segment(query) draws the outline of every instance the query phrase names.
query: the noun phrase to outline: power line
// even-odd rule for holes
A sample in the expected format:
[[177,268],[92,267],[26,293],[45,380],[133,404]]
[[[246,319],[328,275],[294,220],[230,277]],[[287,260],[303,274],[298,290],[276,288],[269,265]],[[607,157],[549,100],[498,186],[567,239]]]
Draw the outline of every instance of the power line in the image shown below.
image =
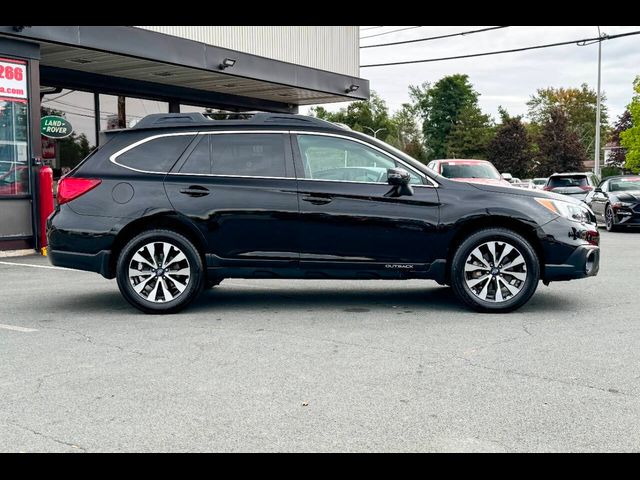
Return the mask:
[[389,31],[387,32],[372,35],[361,37],[360,36],[361,41],[363,39],[376,37],[385,35],[402,31],[414,29],[419,28],[421,28],[421,26],[411,26],[413,27],[408,27]]
[[461,32],[430,37],[416,39],[410,40],[393,42],[381,44],[368,45],[359,47],[362,49],[368,48],[381,47],[404,44],[411,43],[422,42],[446,38],[457,36],[461,36],[488,31],[501,29],[508,28],[508,26],[498,26],[481,29]]
[[75,90],[71,90],[67,92],[56,97],[42,101],[41,103],[45,103],[53,101],[63,97],[74,92],[75,92]]
[[383,26],[370,26],[372,27],[363,28],[365,29],[360,29],[360,31],[364,31],[376,29],[381,28],[383,28]]
[[361,68],[377,67],[399,65],[421,63],[433,62],[476,57],[518,52],[530,50],[547,48],[566,45],[575,44],[582,42],[587,42],[595,40],[601,41],[640,34],[640,31],[635,31],[626,33],[614,35],[609,35],[598,37],[548,44],[497,51],[477,53],[465,55],[418,60],[394,62],[377,64],[362,65]]

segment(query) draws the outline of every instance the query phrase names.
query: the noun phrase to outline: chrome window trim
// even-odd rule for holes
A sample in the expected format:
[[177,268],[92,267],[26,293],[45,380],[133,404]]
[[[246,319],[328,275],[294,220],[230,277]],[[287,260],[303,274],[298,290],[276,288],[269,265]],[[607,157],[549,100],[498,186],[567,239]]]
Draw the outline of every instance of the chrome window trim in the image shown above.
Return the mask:
[[120,167],[136,172],[157,175],[194,176],[235,178],[278,179],[306,181],[321,181],[360,184],[384,185],[380,182],[361,182],[346,180],[318,179],[311,179],[296,177],[282,177],[212,174],[151,171],[134,168],[117,162],[117,158],[123,154],[147,142],[160,138],[173,136],[198,135],[241,134],[291,134],[312,135],[334,137],[359,143],[371,148],[396,161],[421,178],[425,178],[432,184],[410,184],[414,187],[438,188],[439,184],[427,175],[417,170],[399,158],[374,145],[353,137],[336,133],[296,130],[221,130],[217,131],[197,131],[179,132],[151,135],[133,143],[112,154],[109,158],[110,162]]
[[203,176],[212,177],[246,178],[267,179],[282,179],[295,180],[295,177],[280,177],[258,176],[235,175],[217,174],[204,174],[171,172],[165,172],[151,171],[139,169],[118,163],[116,160],[119,156],[140,145],[159,138],[174,136],[193,135],[241,134],[289,134],[289,130],[221,130],[219,131],[194,131],[169,133],[153,135],[140,140],[112,154],[109,159],[112,163],[126,169],[142,173],[161,175]]
[[[424,173],[419,171],[399,158],[374,145],[357,138],[352,137],[335,133],[320,132],[296,130],[291,130],[290,134],[311,135],[335,137],[359,143],[376,150],[388,157],[393,159],[421,178],[425,178],[433,185],[417,184],[410,184],[413,186],[419,186],[432,188],[436,188],[440,185]],[[384,183],[378,182],[362,182],[342,180],[320,179],[315,179],[299,178],[298,176],[298,180],[325,181],[334,181],[350,183],[357,183],[374,184],[379,185]]]

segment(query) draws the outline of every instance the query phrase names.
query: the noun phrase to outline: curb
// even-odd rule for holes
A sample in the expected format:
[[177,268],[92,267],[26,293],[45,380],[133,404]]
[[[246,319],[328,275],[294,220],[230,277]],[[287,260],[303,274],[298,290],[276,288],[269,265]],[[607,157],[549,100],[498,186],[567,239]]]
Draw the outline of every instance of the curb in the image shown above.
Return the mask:
[[21,250],[16,250],[0,251],[0,258],[15,257],[34,255],[39,253],[32,249],[19,249]]

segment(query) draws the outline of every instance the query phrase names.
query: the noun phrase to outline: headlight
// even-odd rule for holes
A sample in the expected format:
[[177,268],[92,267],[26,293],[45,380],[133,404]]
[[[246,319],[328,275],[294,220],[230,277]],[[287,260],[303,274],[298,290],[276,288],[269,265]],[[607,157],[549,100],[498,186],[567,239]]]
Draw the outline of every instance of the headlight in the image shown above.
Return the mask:
[[545,198],[534,198],[538,203],[552,212],[570,220],[582,223],[590,223],[591,213],[588,207],[574,204],[573,203]]

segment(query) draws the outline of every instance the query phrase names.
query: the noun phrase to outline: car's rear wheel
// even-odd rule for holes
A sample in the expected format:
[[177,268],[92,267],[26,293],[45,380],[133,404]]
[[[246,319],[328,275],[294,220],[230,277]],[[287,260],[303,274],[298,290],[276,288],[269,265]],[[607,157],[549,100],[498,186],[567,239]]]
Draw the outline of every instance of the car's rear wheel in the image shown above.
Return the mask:
[[187,305],[203,290],[204,278],[202,259],[196,247],[184,236],[172,231],[159,229],[142,232],[125,245],[119,256],[117,264],[117,283],[122,294],[129,303],[145,313],[175,313]]
[[606,230],[610,232],[614,232],[618,230],[618,228],[616,224],[615,223],[615,218],[613,210],[610,204],[609,203],[606,207],[605,214],[605,224]]
[[535,250],[527,240],[516,232],[502,228],[491,228],[478,231],[470,236],[460,244],[452,259],[450,275],[451,285],[456,295],[467,305],[479,312],[509,312],[521,307],[530,299],[537,287],[540,276],[540,264]]

